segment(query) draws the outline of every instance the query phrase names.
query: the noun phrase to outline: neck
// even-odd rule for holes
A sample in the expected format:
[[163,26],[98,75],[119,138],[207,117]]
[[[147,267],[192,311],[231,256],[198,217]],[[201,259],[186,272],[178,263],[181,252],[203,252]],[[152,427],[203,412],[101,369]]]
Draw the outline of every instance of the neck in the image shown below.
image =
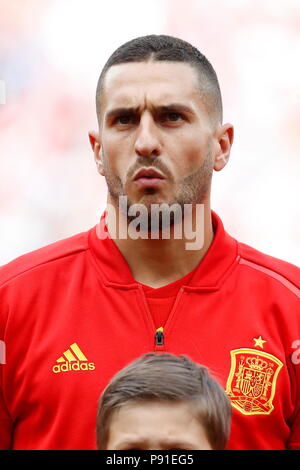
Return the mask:
[[[114,216],[112,217],[110,209],[107,210],[107,216],[106,220],[108,231],[128,264],[136,281],[155,288],[161,287],[177,280],[189,273],[198,265],[206,253],[213,239],[213,232],[209,200],[202,205],[193,208],[190,214],[185,215],[182,224],[170,227],[170,235],[167,239],[163,239],[161,232],[157,233],[157,239],[152,239],[153,235],[149,233],[140,234],[139,238],[133,239],[128,232],[129,225],[127,219],[118,209],[114,208]],[[181,233],[180,238],[176,238],[176,231]],[[114,229],[118,226],[118,230]]]

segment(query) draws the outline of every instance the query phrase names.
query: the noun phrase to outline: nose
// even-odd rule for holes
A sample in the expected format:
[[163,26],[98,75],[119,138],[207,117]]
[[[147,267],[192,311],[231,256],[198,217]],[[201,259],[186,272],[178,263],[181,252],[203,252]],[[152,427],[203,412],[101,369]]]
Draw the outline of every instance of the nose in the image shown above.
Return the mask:
[[141,117],[139,125],[137,137],[135,143],[135,150],[137,155],[141,156],[152,157],[159,156],[161,152],[161,145],[159,137],[159,131],[151,115],[145,115]]

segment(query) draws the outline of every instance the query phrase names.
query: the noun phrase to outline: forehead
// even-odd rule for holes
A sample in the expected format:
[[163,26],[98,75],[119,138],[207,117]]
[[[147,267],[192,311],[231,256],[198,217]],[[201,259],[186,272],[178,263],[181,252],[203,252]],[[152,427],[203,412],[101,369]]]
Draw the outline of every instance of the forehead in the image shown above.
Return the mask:
[[102,110],[113,107],[122,106],[139,106],[148,102],[154,105],[160,105],[169,104],[169,102],[180,99],[190,103],[199,101],[200,96],[199,91],[199,79],[196,69],[189,64],[177,62],[150,62],[128,63],[112,66],[107,72],[104,81],[102,100]]
[[[178,403],[159,401],[153,401],[135,402],[126,404],[114,412],[111,420],[109,434],[112,442],[141,442],[151,444],[160,442],[165,444],[180,443],[188,443],[200,447],[209,445],[206,438],[204,429],[195,416],[190,404],[184,402]],[[158,421],[161,424],[157,426]]]

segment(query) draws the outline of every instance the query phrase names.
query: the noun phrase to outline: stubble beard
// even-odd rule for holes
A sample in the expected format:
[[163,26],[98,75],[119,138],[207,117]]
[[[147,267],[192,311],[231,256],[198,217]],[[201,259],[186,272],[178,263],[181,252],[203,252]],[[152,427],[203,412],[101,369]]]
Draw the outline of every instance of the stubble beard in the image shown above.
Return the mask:
[[[195,172],[182,179],[177,183],[178,189],[177,193],[171,201],[161,201],[160,204],[165,203],[168,207],[173,206],[175,210],[170,212],[169,223],[171,228],[176,222],[182,222],[184,214],[184,207],[188,204],[193,206],[204,203],[210,190],[213,171],[211,153],[210,148],[200,168]],[[105,176],[109,194],[114,206],[119,209],[126,219],[128,224],[136,218],[136,215],[129,215],[129,209],[134,206],[138,206],[138,204],[143,204],[147,209],[147,215],[148,221],[145,221],[145,225],[150,233],[151,230],[162,230],[164,227],[163,209],[159,214],[159,226],[152,227],[151,206],[154,204],[159,204],[157,201],[156,190],[149,187],[143,198],[143,202],[135,203],[128,198],[123,184],[119,176],[115,175],[111,172],[104,154],[104,164]],[[126,196],[126,205],[120,203],[120,196]],[[153,166],[161,169],[161,165],[157,166],[154,162]]]

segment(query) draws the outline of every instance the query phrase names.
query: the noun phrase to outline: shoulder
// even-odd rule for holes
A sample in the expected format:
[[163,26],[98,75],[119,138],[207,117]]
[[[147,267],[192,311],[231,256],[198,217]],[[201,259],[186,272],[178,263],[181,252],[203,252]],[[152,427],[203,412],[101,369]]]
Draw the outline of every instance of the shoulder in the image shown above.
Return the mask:
[[289,290],[298,297],[300,297],[300,269],[296,266],[290,263],[263,253],[243,243],[238,243],[238,248],[240,259],[239,264],[247,268],[280,284]]
[[15,259],[7,264],[0,267],[0,287],[9,282],[35,270],[40,267],[49,268],[57,261],[61,261],[63,262],[71,257],[86,251],[89,248],[88,243],[88,238],[89,230],[53,243],[46,246],[23,255]]

